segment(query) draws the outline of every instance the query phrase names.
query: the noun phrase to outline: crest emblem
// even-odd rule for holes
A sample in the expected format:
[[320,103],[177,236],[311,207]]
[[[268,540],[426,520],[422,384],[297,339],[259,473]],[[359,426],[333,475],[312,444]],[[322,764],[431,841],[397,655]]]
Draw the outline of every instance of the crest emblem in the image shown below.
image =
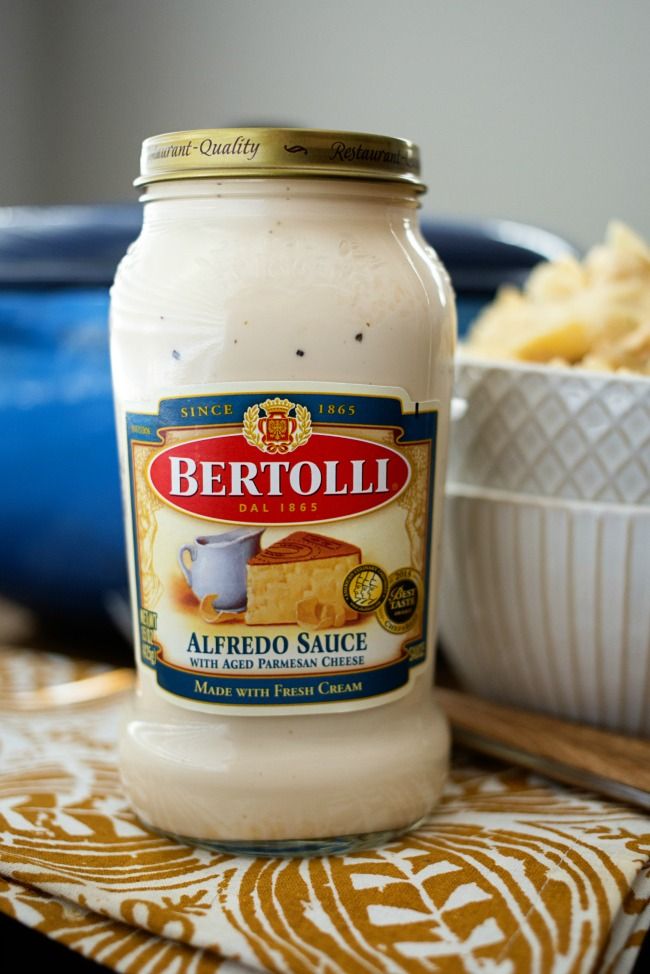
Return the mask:
[[[307,443],[312,433],[311,415],[307,407],[277,397],[251,406],[245,411],[243,419],[243,436],[250,445],[270,454],[282,454],[290,452]],[[260,415],[260,409],[264,414]]]

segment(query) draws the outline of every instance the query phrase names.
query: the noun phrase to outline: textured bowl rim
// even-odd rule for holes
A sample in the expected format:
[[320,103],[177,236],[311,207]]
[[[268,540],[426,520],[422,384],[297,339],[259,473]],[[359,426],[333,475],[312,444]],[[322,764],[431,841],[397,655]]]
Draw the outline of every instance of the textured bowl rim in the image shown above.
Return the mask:
[[639,385],[646,385],[650,391],[650,376],[640,374],[600,371],[583,368],[579,366],[563,366],[525,362],[503,359],[481,357],[467,353],[461,344],[456,355],[455,365],[457,369],[468,367],[481,369],[486,372],[493,371],[510,371],[516,373],[529,374],[568,379],[577,379],[595,386],[614,381]]
[[588,509],[592,512],[633,514],[650,516],[650,504],[642,504],[620,501],[602,501],[577,498],[547,496],[538,494],[530,494],[507,489],[452,481],[448,481],[445,486],[445,498],[459,498],[497,503],[505,503],[538,508],[566,509],[575,511]]

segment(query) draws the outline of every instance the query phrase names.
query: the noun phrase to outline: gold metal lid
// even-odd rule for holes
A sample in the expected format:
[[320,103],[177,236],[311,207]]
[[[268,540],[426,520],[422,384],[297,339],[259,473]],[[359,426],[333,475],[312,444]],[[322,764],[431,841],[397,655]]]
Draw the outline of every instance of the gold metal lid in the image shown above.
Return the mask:
[[318,177],[392,181],[410,184],[418,191],[425,190],[420,180],[419,148],[410,141],[370,134],[303,129],[265,128],[194,129],[154,136],[144,141],[141,158],[141,175],[135,182],[136,187],[170,179],[237,177]]

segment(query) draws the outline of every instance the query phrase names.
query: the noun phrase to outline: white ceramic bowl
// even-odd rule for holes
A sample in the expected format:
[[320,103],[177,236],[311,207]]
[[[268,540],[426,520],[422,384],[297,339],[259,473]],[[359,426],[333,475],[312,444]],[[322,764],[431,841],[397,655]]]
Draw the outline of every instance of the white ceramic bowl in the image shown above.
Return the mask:
[[454,423],[448,482],[511,491],[519,494],[576,500],[650,505],[650,378],[625,376],[523,364],[499,364],[465,358],[457,366],[455,395],[466,404],[464,416]]
[[650,380],[538,366],[493,364],[469,360],[459,363],[456,394],[467,403],[463,416],[454,423],[451,449],[440,604],[441,636],[448,657],[466,688],[501,701],[635,734],[650,735]]

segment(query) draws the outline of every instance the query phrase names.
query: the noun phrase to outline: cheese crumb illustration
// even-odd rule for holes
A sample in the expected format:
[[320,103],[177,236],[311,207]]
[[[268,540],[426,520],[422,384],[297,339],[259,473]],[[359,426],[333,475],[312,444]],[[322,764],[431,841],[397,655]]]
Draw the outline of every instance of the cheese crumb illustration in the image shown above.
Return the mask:
[[317,627],[327,618],[327,625],[340,626],[357,619],[359,614],[347,606],[342,595],[343,582],[348,572],[361,562],[361,550],[355,545],[322,535],[303,531],[297,531],[264,549],[249,560],[247,574],[248,599],[246,617],[247,625],[300,623]]

